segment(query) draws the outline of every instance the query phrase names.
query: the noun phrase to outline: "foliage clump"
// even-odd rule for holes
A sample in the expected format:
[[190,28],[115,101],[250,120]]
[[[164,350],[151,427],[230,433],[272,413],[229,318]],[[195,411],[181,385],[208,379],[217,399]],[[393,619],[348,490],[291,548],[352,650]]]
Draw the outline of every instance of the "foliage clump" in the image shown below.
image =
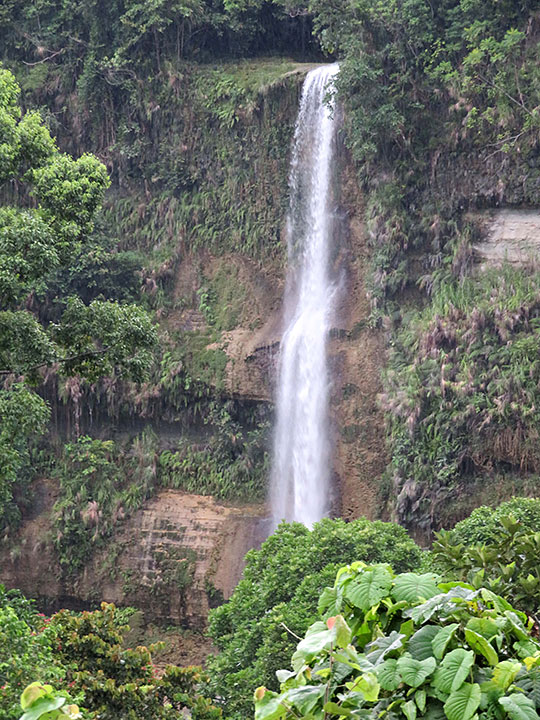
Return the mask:
[[227,718],[244,718],[250,713],[249,700],[252,686],[262,683],[277,690],[275,671],[285,663],[295,645],[295,637],[304,633],[317,614],[317,597],[343,563],[361,558],[367,561],[392,562],[400,571],[418,567],[422,552],[402,528],[396,525],[361,518],[350,522],[326,519],[316,523],[312,531],[299,524],[282,524],[263,544],[260,550],[249,552],[243,577],[227,603],[211,612],[209,632],[220,653],[209,662],[212,694],[221,698]]
[[457,285],[444,285],[433,295],[431,304],[423,311],[412,315],[399,333],[389,361],[382,404],[386,412],[392,452],[392,480],[397,497],[397,514],[400,521],[409,524],[413,522],[428,530],[438,525],[437,509],[455,495],[457,486],[496,467],[536,473],[540,468],[538,433],[540,398],[538,389],[540,377],[540,285],[537,275],[506,267],[501,273],[487,272],[479,278],[470,278]]
[[120,374],[139,382],[148,370],[157,341],[156,331],[150,317],[139,307],[95,298],[87,304],[77,297],[63,297],[53,322],[39,313],[35,297],[45,294],[55,275],[83,251],[94,226],[109,180],[105,166],[94,155],[84,154],[77,159],[60,152],[38,112],[23,114],[19,102],[20,89],[11,73],[0,68],[0,123],[2,127],[0,189],[2,193],[0,212],[0,421],[0,529],[15,525],[20,514],[13,494],[19,479],[28,480],[28,442],[43,434],[49,415],[49,405],[34,390],[46,369],[55,368],[70,378],[82,375],[92,382],[104,374]]
[[393,573],[389,565],[356,563],[339,569],[334,586],[325,588],[318,603],[323,619],[312,624],[292,657],[292,670],[280,670],[281,692],[277,694],[261,686],[255,693],[256,720],[276,720],[280,718],[346,717],[373,718],[385,717],[410,720],[422,717],[452,720],[471,720],[475,718],[495,718],[515,720],[534,720],[540,705],[540,644],[533,634],[533,622],[488,588],[475,589],[465,583],[441,583],[435,574]]
[[[78,613],[63,610],[48,619],[36,613],[30,602],[17,593],[7,592],[0,585],[0,720],[16,720],[20,715],[19,699],[24,690],[23,708],[33,717],[38,718],[48,702],[50,711],[61,710],[58,717],[63,713],[76,717],[81,717],[71,704],[74,700],[82,709],[83,717],[89,720],[116,720],[120,717],[130,720],[155,720],[163,718],[180,720],[188,715],[196,720],[218,720],[222,713],[198,691],[204,677],[199,667],[178,668],[169,664],[158,678],[153,665],[151,653],[158,646],[126,648],[126,634],[129,629],[125,622],[130,613],[105,602],[98,611]],[[48,682],[63,689],[55,693]]]
[[440,531],[435,536],[428,564],[446,577],[466,581],[476,588],[484,586],[502,595],[523,611],[538,619],[538,612],[540,608],[540,533],[536,522],[532,528],[526,523],[521,522],[511,515],[502,515],[499,511],[487,525],[488,532],[481,543],[477,538],[473,541],[461,539],[459,531]]

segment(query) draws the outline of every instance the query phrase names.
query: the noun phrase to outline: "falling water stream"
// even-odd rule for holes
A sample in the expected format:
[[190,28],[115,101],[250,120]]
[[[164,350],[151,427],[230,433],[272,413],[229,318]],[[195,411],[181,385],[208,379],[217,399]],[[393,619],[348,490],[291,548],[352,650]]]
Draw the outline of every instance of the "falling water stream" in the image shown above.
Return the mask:
[[339,67],[335,64],[316,68],[308,73],[304,83],[295,131],[289,186],[290,204],[288,223],[289,268],[285,304],[285,331],[282,338],[278,375],[277,418],[272,476],[272,513],[274,525],[283,520],[300,522],[310,527],[327,514],[329,502],[328,375],[326,351],[333,297],[335,290],[330,278],[329,259],[332,235],[332,177],[336,122],[325,100]]

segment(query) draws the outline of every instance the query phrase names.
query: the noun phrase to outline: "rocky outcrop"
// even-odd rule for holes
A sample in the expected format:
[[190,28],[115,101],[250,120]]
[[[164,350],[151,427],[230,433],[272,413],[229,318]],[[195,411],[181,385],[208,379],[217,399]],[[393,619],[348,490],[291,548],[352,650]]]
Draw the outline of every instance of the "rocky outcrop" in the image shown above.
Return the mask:
[[540,257],[540,209],[510,209],[496,209],[482,214],[478,213],[471,216],[480,224],[482,240],[474,245],[474,251],[479,262],[484,266],[499,266],[505,262],[514,265],[527,265],[536,264]]
[[30,596],[38,596],[43,606],[53,609],[64,607],[79,609],[98,605],[102,600],[120,605],[133,605],[143,610],[146,620],[166,624],[174,623],[191,628],[201,628],[205,625],[209,607],[230,595],[241,576],[246,552],[261,543],[268,531],[264,507],[252,505],[235,507],[221,503],[213,499],[171,490],[161,491],[139,511],[121,524],[105,549],[96,552],[82,574],[71,579],[69,573],[62,574],[51,546],[45,542],[50,528],[50,514],[57,495],[55,484],[43,480],[37,483],[34,504],[10,550],[0,553],[0,578],[7,587],[17,587]]

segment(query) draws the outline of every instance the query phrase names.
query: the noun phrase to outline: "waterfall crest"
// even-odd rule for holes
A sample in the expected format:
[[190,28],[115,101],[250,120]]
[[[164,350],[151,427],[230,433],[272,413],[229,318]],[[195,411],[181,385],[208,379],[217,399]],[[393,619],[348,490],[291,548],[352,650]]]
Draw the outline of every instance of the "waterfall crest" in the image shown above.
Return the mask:
[[275,526],[282,520],[301,522],[309,527],[327,514],[329,501],[328,380],[326,349],[334,291],[329,274],[329,257],[332,234],[332,174],[336,124],[331,111],[324,101],[339,67],[335,64],[317,68],[309,72],[304,83],[295,131],[289,184],[290,200],[288,223],[288,246],[289,266],[285,304],[285,331],[282,338],[278,374],[277,417],[271,485],[272,518]]

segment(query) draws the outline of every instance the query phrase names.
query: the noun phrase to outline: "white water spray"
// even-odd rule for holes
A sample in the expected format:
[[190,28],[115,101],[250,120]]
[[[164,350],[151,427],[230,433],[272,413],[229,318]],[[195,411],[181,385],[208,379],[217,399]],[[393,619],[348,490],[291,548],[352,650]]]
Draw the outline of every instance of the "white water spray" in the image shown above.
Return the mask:
[[317,68],[309,72],[304,83],[295,131],[290,180],[290,208],[288,222],[288,247],[290,268],[287,285],[285,328],[281,344],[277,400],[277,419],[272,477],[272,515],[275,526],[282,520],[301,522],[309,527],[327,514],[329,501],[328,384],[326,350],[334,289],[329,276],[329,254],[332,235],[332,213],[331,186],[336,124],[331,111],[324,101],[339,68],[337,64]]

